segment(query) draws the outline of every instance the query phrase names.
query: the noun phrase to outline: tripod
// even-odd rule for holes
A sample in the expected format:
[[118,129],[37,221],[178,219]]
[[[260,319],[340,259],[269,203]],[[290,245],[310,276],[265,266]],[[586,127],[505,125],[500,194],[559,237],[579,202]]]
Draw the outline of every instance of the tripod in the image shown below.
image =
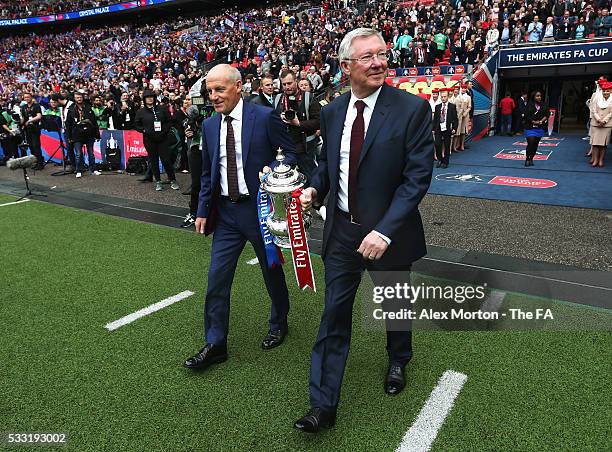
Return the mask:
[[36,194],[32,193],[32,192],[29,185],[29,176],[26,168],[23,168],[23,175],[26,187],[26,193],[17,200],[17,201],[21,201],[23,199],[29,197],[27,196],[32,196],[47,197],[47,195],[41,194]]
[[56,132],[58,135],[59,144],[44,164],[45,167],[55,156],[61,149],[62,161],[63,170],[51,173],[52,176],[58,176],[70,174],[70,172],[66,171],[66,164],[65,162],[67,157],[66,152],[67,149],[64,143],[62,133],[62,125],[60,117],[52,115],[45,115],[42,120],[43,128],[50,132]]

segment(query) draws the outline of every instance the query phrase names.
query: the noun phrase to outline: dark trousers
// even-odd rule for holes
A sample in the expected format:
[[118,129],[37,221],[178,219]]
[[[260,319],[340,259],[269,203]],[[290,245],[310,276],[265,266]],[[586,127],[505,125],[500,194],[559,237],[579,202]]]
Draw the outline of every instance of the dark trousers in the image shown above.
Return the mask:
[[173,165],[170,158],[168,147],[168,140],[156,141],[146,137],[144,137],[143,142],[148,155],[149,166],[152,172],[155,181],[160,181],[161,177],[159,167],[159,160],[161,159],[162,164],[170,181],[175,181],[175,175]]
[[40,137],[41,133],[39,130],[26,129],[25,134],[26,140],[29,146],[31,154],[36,156],[39,165],[44,165],[44,160],[42,154],[41,141]]
[[74,144],[74,149],[76,153],[76,172],[82,172],[83,164],[83,147],[85,146],[87,150],[88,159],[88,163],[89,173],[93,173],[96,168],[95,166],[94,145],[94,140],[90,140],[81,142],[75,141]]
[[267,268],[267,263],[263,240],[260,231],[256,208],[252,201],[233,204],[227,199],[220,199],[218,222],[213,235],[210,265],[208,275],[208,285],[205,304],[205,337],[207,343],[222,346],[226,345],[229,326],[230,300],[231,288],[238,260],[247,241],[252,245],[258,258],[267,290],[272,302],[269,326],[270,330],[286,329],[289,306],[288,291],[283,270],[281,266],[271,269]]
[[448,130],[444,132],[434,132],[434,141],[437,161],[448,165],[449,159],[451,148],[451,132]]
[[306,176],[306,185],[311,179],[314,171],[316,167],[316,163],[318,146],[318,138],[306,143],[305,152],[303,153],[297,154],[297,162],[299,171]]
[[[324,260],[325,270],[325,305],[316,341],[312,351],[310,377],[310,400],[311,406],[333,411],[339,403],[341,385],[350,346],[353,304],[360,283],[363,270],[367,268],[374,280],[373,272],[389,270],[377,263],[367,261],[356,251],[364,237],[360,227],[351,223],[348,219],[336,213]],[[387,353],[390,362],[405,366],[412,357],[412,335],[409,328],[399,331],[390,331],[387,327]],[[394,268],[393,271],[403,271],[409,279],[410,264],[403,268]]]
[[4,154],[5,161],[11,158],[18,158],[19,156],[18,145],[16,137],[10,137],[1,141],[1,144]]
[[74,147],[74,143],[70,142],[68,142],[64,145],[66,145],[66,154],[70,165],[74,168],[76,168],[76,161]]
[[191,189],[189,207],[191,215],[196,216],[199,200],[199,196],[201,185],[202,161],[201,151],[200,150],[199,145],[194,145],[189,150],[187,154],[191,178]]
[[533,160],[534,156],[536,155],[537,149],[541,138],[539,137],[527,137],[526,160]]

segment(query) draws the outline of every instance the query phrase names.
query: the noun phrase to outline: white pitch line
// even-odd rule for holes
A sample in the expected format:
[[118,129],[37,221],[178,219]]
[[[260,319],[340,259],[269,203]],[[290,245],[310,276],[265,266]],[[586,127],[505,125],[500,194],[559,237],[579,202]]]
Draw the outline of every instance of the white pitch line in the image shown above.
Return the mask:
[[247,261],[246,263],[249,265],[255,265],[259,263],[259,262],[257,257]]
[[0,204],[0,207],[12,205],[19,204],[27,202],[31,201],[30,200],[29,198],[25,198],[23,199],[18,201],[3,203],[5,204]]
[[396,452],[425,452],[429,451],[438,433],[454,404],[455,400],[467,379],[466,375],[452,370],[448,370],[444,372],[437,385],[432,391],[428,399],[413,424],[404,436]]
[[105,325],[105,328],[110,331],[113,331],[140,318],[160,310],[179,301],[194,295],[195,293],[187,290],[144,308]]

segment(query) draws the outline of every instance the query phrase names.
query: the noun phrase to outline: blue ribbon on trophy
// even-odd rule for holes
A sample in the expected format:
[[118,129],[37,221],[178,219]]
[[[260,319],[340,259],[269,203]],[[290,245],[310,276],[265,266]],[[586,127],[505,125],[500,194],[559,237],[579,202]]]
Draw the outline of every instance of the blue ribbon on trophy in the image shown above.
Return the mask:
[[[279,247],[274,242],[272,234],[269,231],[267,224],[267,220],[273,211],[273,205],[269,193],[262,189],[261,184],[258,193],[258,210],[257,208],[260,230],[264,244],[268,268],[274,268],[283,264],[284,264],[284,257]],[[265,180],[270,173],[263,174],[262,184]]]

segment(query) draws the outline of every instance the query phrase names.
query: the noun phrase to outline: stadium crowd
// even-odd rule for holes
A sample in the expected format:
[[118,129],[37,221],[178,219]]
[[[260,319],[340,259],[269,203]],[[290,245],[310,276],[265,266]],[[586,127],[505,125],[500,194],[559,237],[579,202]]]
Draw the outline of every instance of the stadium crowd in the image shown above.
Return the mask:
[[118,3],[118,0],[100,0],[96,1],[86,0],[47,0],[40,2],[33,2],[26,0],[0,1],[0,19],[9,19],[36,16],[42,16],[80,10],[105,6],[111,4]]
[[372,2],[356,4],[352,1],[333,0],[317,4],[282,4],[244,11],[233,8],[220,15],[169,19],[141,25],[129,24],[89,28],[78,25],[73,31],[54,34],[5,37],[0,40],[0,102],[7,112],[21,113],[22,126],[42,128],[41,118],[29,125],[23,111],[28,95],[44,116],[60,114],[61,108],[72,103],[75,93],[80,92],[93,110],[99,128],[134,129],[137,110],[143,105],[144,92],[148,90],[158,103],[170,108],[174,127],[182,138],[182,122],[190,105],[189,91],[204,74],[208,63],[229,63],[240,70],[244,79],[245,99],[260,97],[272,105],[278,93],[285,90],[281,75],[291,70],[300,89],[332,100],[343,80],[338,55],[339,42],[347,32],[358,27],[374,27],[380,31],[387,44],[388,68],[458,64],[468,64],[473,71],[501,44],[610,36],[612,25],[608,0],[592,0],[577,2],[570,0],[540,0],[532,2],[476,0],[449,2],[430,0],[426,2]]

